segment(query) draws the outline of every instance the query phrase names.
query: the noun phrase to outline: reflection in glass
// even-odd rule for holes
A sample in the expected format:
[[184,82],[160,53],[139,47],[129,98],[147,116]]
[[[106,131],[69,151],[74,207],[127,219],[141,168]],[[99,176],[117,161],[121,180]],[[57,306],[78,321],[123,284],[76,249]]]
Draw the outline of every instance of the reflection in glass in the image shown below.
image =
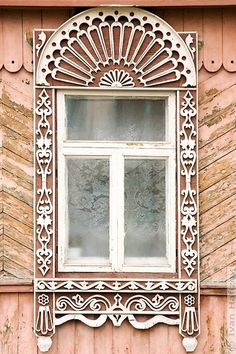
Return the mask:
[[165,141],[165,100],[150,99],[143,99],[132,97],[128,99],[114,97],[108,98],[89,98],[74,96],[66,96],[67,135],[67,139],[74,140],[121,141]]
[[[67,158],[68,190],[68,229],[69,239],[68,260],[79,260],[82,265],[87,260],[84,258],[89,258],[86,262],[93,263],[108,263],[109,255],[109,163],[108,159],[82,158]],[[99,257],[99,261],[94,259]]]
[[154,263],[156,257],[166,257],[166,218],[165,214],[166,210],[165,175],[166,165],[165,160],[151,159],[126,159],[125,162],[125,264],[132,264],[136,263],[144,265]]

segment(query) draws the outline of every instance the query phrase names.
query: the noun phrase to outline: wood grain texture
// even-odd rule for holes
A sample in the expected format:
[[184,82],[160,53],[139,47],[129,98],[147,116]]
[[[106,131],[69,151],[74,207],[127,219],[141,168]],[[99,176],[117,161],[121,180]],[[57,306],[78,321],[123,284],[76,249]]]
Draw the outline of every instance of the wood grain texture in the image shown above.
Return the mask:
[[219,72],[213,76],[205,78],[199,86],[200,97],[199,102],[199,165],[200,171],[199,175],[200,193],[200,239],[201,261],[201,279],[204,284],[220,284],[224,286],[228,280],[229,267],[236,262],[236,251],[235,247],[236,233],[236,135],[236,117],[235,113],[236,101],[236,78],[234,73],[230,74],[223,70],[219,70]]
[[22,10],[2,10],[3,22],[3,27],[2,31],[3,35],[3,50],[2,54],[4,58],[4,65],[6,69],[10,72],[17,72],[21,68],[22,64],[22,57],[23,53],[22,42],[23,37],[22,34]]
[[[174,0],[138,0],[134,1],[126,0],[120,0],[118,5],[143,6],[171,7],[217,7],[222,6],[227,7],[236,6],[236,1],[234,0],[191,0],[180,0],[177,2]],[[40,3],[34,2],[32,4],[31,0],[0,0],[0,6],[7,7],[44,7],[78,7],[78,2],[75,0],[65,1],[67,0],[52,0],[48,1],[44,0],[41,0]],[[82,0],[79,4],[81,6],[92,6],[113,5],[115,1],[109,0]]]
[[[71,321],[56,328],[56,332],[53,338],[53,346],[48,354],[106,354],[104,353],[114,354],[185,354],[182,344],[182,337],[179,335],[177,326],[158,325],[149,330],[134,330],[130,324],[125,323],[119,328],[112,326],[110,322],[99,328],[93,329],[78,322]],[[36,340],[32,330],[33,320],[33,294],[25,293],[15,294],[0,294],[0,307],[1,315],[4,311],[5,316],[0,316],[0,341],[1,345],[0,354],[37,354]],[[227,338],[227,300],[226,296],[201,296],[201,333],[198,339],[198,346],[194,354],[208,354],[212,353],[217,354],[230,353]]]
[[[178,31],[196,31],[199,35],[199,70],[203,65],[209,72],[217,72],[221,66],[230,72],[236,72],[235,41],[231,39],[234,38],[236,9],[226,8],[227,3],[219,0],[218,7],[220,3],[223,8],[195,9],[194,0],[188,2],[188,6],[183,4],[184,9],[178,7],[181,7],[180,2],[175,2],[172,0],[166,2],[150,0],[150,5],[146,2],[142,4],[143,0],[139,0],[139,6],[152,6],[149,10],[163,18]],[[3,9],[0,13],[0,29],[2,23],[2,31],[0,31],[0,52],[6,54],[0,58],[0,68],[3,66],[11,72],[17,72],[22,65],[28,72],[32,72],[32,32],[33,28],[56,28],[64,22],[70,17],[70,7],[73,6],[66,3],[67,9],[63,4],[62,0],[54,3],[54,9],[39,9],[7,10]],[[100,4],[94,0],[86,0],[86,4],[80,3],[81,9],[85,6],[96,6],[108,4],[112,0],[106,0]],[[35,2],[31,7],[48,7],[49,1],[44,4]],[[122,0],[119,5],[128,4],[127,0]],[[11,7],[10,3],[15,0],[10,0],[8,7]],[[15,45],[10,45],[14,39]],[[6,30],[7,34],[1,36]],[[135,5],[132,1],[129,5]],[[203,1],[203,7],[207,6]],[[161,8],[165,4],[165,9]],[[177,7],[173,10],[173,6]],[[217,1],[212,1],[217,4]]]
[[[211,9],[203,11],[199,9],[177,9],[179,11],[155,8],[153,11],[169,21],[172,26],[179,30],[196,30],[200,32],[202,45],[201,53],[206,53],[203,59],[207,58],[209,65],[207,72],[203,66],[200,72],[199,99],[199,154],[200,218],[200,225],[202,268],[202,278],[205,284],[218,283],[223,284],[226,280],[226,267],[225,254],[230,256],[229,261],[234,264],[236,257],[231,251],[236,235],[235,215],[236,209],[235,185],[236,163],[236,74],[229,69],[220,68],[219,61],[216,67],[211,66],[210,59],[218,60],[222,51],[224,62],[228,52],[232,55],[233,51],[227,51],[234,32],[233,24],[236,19],[235,11],[224,10],[222,26],[217,27],[217,23],[221,24],[220,20],[222,12],[218,9]],[[19,51],[19,59],[26,66],[16,73],[11,73],[4,69],[0,70],[0,161],[1,165],[0,194],[0,235],[0,265],[1,273],[10,276],[28,278],[32,277],[33,241],[32,217],[33,189],[33,149],[32,76],[29,72],[31,55],[29,44],[25,42],[25,33],[30,32],[33,26],[38,22],[47,27],[56,27],[69,17],[69,8],[57,10],[24,10],[16,12],[9,10],[4,10],[4,17],[2,21],[10,21],[18,15],[24,30],[20,29],[23,52]],[[219,28],[226,37],[224,26],[228,26],[231,33],[227,42],[223,40]],[[9,26],[4,24],[10,38],[16,38],[14,25],[9,33]],[[218,40],[215,47],[212,39],[216,32]],[[11,55],[11,48],[8,43],[8,59]],[[83,340],[78,337],[78,345]],[[26,253],[27,261],[23,261]],[[217,267],[214,266],[217,259]]]
[[[32,212],[33,204],[33,144],[32,140],[33,132],[33,122],[32,109],[27,109],[29,91],[28,93],[29,81],[24,78],[29,75],[22,72],[14,78],[5,71],[1,71],[0,100],[1,164],[1,203],[2,207],[1,218],[3,225],[1,239],[1,260],[2,266],[0,277],[32,278],[33,274],[33,216]],[[29,104],[32,108],[32,90],[31,93],[31,105]]]
[[236,35],[235,34],[236,28],[235,15],[236,17],[236,9],[227,9],[223,9],[223,41],[224,45],[223,50],[223,64],[226,70],[233,72],[236,70],[236,45],[235,41],[231,40],[232,36]]

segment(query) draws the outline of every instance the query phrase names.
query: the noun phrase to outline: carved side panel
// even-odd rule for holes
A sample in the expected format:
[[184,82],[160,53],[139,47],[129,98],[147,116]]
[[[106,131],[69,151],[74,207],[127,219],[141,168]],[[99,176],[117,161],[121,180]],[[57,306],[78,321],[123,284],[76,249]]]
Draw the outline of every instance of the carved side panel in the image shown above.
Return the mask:
[[54,172],[54,164],[53,160],[54,156],[54,149],[53,120],[54,100],[53,91],[49,89],[43,89],[41,90],[36,90],[35,109],[35,170],[36,174],[35,179],[35,223],[36,253],[35,272],[38,277],[54,276],[54,251],[53,247],[54,239]]
[[[195,279],[198,283],[198,294],[191,294],[181,295],[181,318],[180,333],[185,337],[190,337],[195,338],[199,333],[200,328],[199,323],[199,302],[200,298],[199,293],[199,257],[198,206],[198,195],[197,176],[198,172],[197,157],[197,110],[196,91],[187,90],[180,93],[179,132],[178,140],[179,146],[179,185],[180,189],[179,198],[179,219],[180,257],[180,277],[188,279]],[[191,345],[196,345],[195,341],[189,341],[185,340],[182,344]]]

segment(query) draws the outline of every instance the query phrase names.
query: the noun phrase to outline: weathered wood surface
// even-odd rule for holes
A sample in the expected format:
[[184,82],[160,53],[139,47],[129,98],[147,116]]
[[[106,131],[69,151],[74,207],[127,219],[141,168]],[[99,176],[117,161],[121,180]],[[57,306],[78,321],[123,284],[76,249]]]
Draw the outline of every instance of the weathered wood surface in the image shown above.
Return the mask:
[[[232,7],[236,6],[236,0],[179,0],[178,2],[175,0],[126,0],[121,0],[117,3],[120,5],[141,6],[145,6],[168,7],[217,7],[221,6],[228,7]],[[45,7],[78,7],[78,2],[75,0],[49,0],[41,0],[40,3],[34,2],[30,0],[0,0],[0,6],[5,7],[28,7],[32,8]],[[80,6],[102,6],[106,5],[110,6],[115,4],[113,0],[83,0],[79,2]]]
[[[178,327],[174,326],[158,325],[149,330],[139,330],[133,329],[131,325],[125,322],[121,327],[113,327],[110,321],[100,328],[92,329],[78,322],[71,321],[57,328],[56,333],[53,338],[53,345],[49,354],[126,354],[184,354],[180,336],[178,332]],[[4,294],[0,293],[0,313],[5,313],[5,316],[0,316],[0,341],[1,345],[0,350],[0,354],[37,354],[36,340],[32,330],[33,324],[33,294],[27,293]],[[202,296],[202,324],[198,347],[195,354],[226,354],[233,353],[229,347],[227,339],[227,298],[224,296]]]
[[[208,71],[204,67],[200,70],[199,81],[199,163],[200,209],[201,277],[203,285],[220,283],[223,287],[230,276],[230,270],[236,265],[236,179],[236,73],[232,72],[229,65],[227,71],[220,67],[218,57],[226,62],[225,41],[225,26],[221,36],[220,31],[222,17],[225,25],[230,29],[230,35],[234,36],[234,26],[232,22],[236,23],[236,11],[191,9],[167,10],[159,10],[155,12],[166,19],[178,30],[194,30],[199,31],[200,39],[206,42],[202,47],[200,54],[201,60],[207,62]],[[18,15],[23,17],[23,28],[21,42],[24,49],[18,53],[23,57],[24,68],[13,74],[3,68],[0,72],[0,221],[0,266],[1,276],[21,278],[31,278],[33,274],[33,215],[32,211],[33,197],[33,141],[32,88],[31,59],[31,49],[29,45],[30,33],[33,26],[56,27],[69,17],[69,10],[44,10],[40,11],[26,10],[19,11]],[[4,15],[4,21],[12,20],[16,13],[8,10]],[[212,32],[224,41],[213,46]],[[14,31],[11,29],[11,37],[15,44]],[[12,43],[8,45],[7,50],[11,52]],[[228,36],[227,43],[232,43],[232,38]],[[211,19],[210,23],[204,24],[207,18]],[[231,20],[228,24],[227,15]],[[234,51],[228,51],[232,56]],[[215,73],[209,72],[215,70],[219,70]],[[19,63],[17,58],[14,64]]]
[[231,270],[235,269],[236,257],[236,148],[236,117],[235,113],[236,103],[236,79],[235,74],[227,72],[221,69],[218,73],[200,82],[199,89],[199,169],[200,199],[200,234],[201,268],[201,279],[203,284],[218,282],[223,284],[230,278]]
[[[177,9],[161,9],[156,1],[150,0],[153,4],[150,10],[164,19],[178,31],[197,31],[199,35],[199,68],[203,66],[210,72],[217,72],[223,66],[228,72],[236,72],[236,60],[235,56],[236,44],[234,39],[236,27],[236,8],[198,9],[191,8]],[[23,66],[28,72],[32,72],[32,28],[47,28],[52,29],[56,28],[72,15],[73,11],[69,9],[57,9],[55,14],[55,9],[21,9],[14,10],[8,9],[0,9],[0,54],[0,70],[3,65],[10,72],[17,72]],[[180,2],[169,0],[173,4],[180,6]],[[30,2],[32,6],[44,5]],[[56,1],[55,6],[59,6],[61,1]],[[91,0],[95,7],[97,0]],[[228,3],[219,1],[222,6]],[[168,1],[164,0],[165,6],[168,6]],[[93,6],[87,2],[86,0],[86,6]],[[187,3],[190,5],[195,1],[193,0]],[[47,0],[44,6],[48,6],[49,2]],[[207,0],[202,5],[207,6]],[[10,0],[7,1],[10,7]],[[123,0],[126,4],[128,0]],[[106,4],[102,0],[101,4]],[[131,0],[131,5],[135,4]],[[145,7],[149,4],[145,2]],[[217,3],[215,0],[211,3]],[[81,2],[79,6],[83,6]],[[81,11],[85,8],[81,7]]]

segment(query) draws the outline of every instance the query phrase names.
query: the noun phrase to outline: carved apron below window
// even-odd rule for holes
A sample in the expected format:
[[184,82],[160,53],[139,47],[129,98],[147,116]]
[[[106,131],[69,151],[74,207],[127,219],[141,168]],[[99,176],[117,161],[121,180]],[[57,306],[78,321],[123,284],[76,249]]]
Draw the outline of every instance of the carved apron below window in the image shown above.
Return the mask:
[[50,347],[56,326],[70,320],[78,320],[92,327],[100,327],[109,319],[116,326],[120,326],[125,319],[136,329],[146,329],[158,324],[177,325],[187,353],[195,350],[199,333],[199,265],[197,131],[197,110],[196,33],[178,33],[159,17],[141,9],[124,7],[101,7],[87,10],[71,18],[56,30],[34,30],[35,96],[35,332],[38,337],[38,345],[41,351],[47,351]]

